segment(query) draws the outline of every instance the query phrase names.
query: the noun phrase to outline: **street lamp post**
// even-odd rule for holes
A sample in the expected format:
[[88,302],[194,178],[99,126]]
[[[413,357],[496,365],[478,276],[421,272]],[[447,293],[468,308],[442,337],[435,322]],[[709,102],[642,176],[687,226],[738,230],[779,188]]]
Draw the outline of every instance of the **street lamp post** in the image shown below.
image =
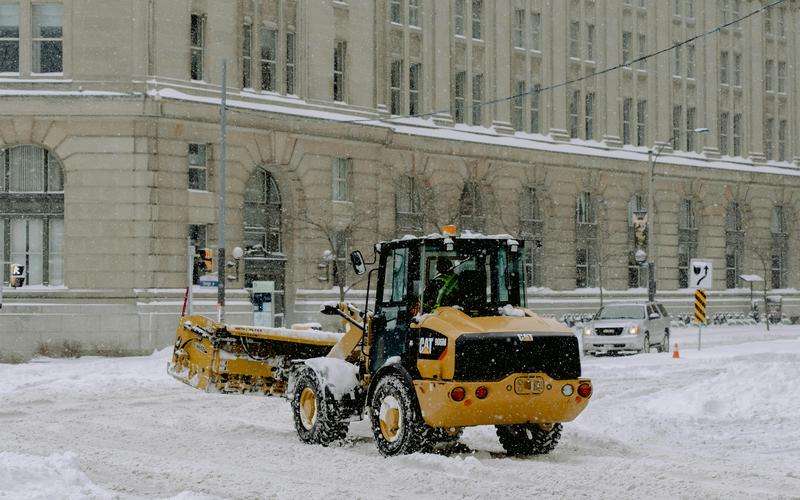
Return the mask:
[[[648,150],[649,173],[648,178],[647,224],[647,257],[648,279],[648,301],[652,303],[655,299],[656,290],[655,269],[654,253],[655,243],[655,219],[654,188],[655,166],[659,156],[663,151],[666,145],[674,143],[675,137],[674,135],[668,143],[663,143],[653,148]],[[709,128],[704,127],[694,129],[693,132],[699,134],[705,134],[710,132]]]

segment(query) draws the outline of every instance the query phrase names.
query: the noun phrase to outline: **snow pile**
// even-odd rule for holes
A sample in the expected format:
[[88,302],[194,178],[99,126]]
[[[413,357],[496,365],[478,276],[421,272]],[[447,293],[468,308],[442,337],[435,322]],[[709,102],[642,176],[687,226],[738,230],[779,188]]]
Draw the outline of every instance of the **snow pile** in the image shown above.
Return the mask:
[[344,395],[353,393],[358,384],[358,367],[343,360],[334,358],[321,357],[306,360],[305,364],[313,369],[317,374],[321,380],[324,380],[327,387],[336,400],[341,400]]
[[0,452],[0,498],[28,499],[75,498],[110,498],[116,496],[109,491],[95,485],[81,469],[76,454],[69,452],[60,454],[56,453],[46,457],[6,452]]
[[501,316],[516,317],[526,317],[526,312],[509,304],[507,304],[501,308],[498,308],[498,311]]

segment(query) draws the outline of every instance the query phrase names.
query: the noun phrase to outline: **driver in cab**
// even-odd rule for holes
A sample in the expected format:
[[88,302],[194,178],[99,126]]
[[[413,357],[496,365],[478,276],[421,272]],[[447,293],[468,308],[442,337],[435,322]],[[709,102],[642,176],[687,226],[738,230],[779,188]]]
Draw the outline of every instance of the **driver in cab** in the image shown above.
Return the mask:
[[437,274],[430,281],[426,287],[424,293],[424,310],[429,312],[444,305],[452,305],[454,298],[458,295],[459,281],[454,269],[455,268],[449,258],[445,257],[439,257],[436,262],[436,266]]

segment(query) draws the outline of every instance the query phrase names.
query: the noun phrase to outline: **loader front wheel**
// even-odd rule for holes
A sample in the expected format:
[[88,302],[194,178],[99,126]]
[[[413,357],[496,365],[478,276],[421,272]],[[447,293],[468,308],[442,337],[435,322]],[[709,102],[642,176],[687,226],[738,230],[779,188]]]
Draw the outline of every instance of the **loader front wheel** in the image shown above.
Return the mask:
[[561,436],[562,424],[557,423],[548,425],[532,424],[510,425],[496,426],[497,435],[501,444],[509,455],[524,456],[546,454],[552,451],[556,446]]
[[378,382],[370,402],[370,410],[371,424],[376,445],[380,453],[385,456],[391,456],[414,453],[420,451],[423,447],[426,435],[426,426],[419,412],[414,390],[402,379],[398,376],[391,374],[381,378]]
[[311,368],[306,368],[297,376],[294,386],[292,405],[295,427],[300,440],[309,444],[320,444],[326,447],[329,443],[346,438],[349,423],[340,421],[336,400],[326,393],[315,372]]

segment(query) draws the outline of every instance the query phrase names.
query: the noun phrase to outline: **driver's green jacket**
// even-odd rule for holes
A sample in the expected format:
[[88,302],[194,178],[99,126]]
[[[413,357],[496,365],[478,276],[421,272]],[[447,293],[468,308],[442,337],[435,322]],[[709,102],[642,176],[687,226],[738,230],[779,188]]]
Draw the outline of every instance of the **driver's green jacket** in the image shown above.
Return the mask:
[[446,299],[451,299],[457,290],[458,286],[458,281],[455,274],[451,274],[443,277],[443,284],[439,290],[436,301],[435,308],[441,307]]

